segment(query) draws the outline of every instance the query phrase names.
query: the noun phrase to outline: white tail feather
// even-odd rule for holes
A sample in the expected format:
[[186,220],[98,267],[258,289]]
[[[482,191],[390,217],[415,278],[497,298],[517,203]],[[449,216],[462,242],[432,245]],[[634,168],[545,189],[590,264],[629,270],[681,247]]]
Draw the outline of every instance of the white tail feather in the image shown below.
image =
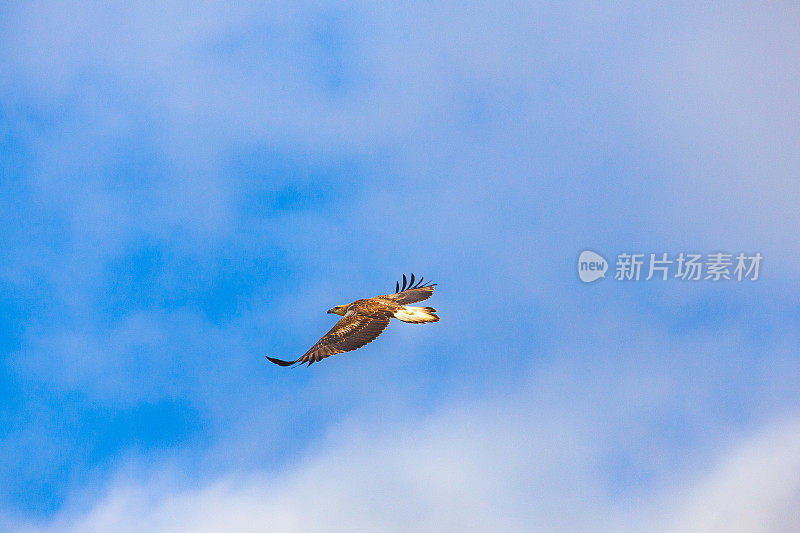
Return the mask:
[[394,317],[402,321],[410,323],[420,323],[435,322],[439,320],[435,309],[431,307],[423,307],[405,306],[394,313]]

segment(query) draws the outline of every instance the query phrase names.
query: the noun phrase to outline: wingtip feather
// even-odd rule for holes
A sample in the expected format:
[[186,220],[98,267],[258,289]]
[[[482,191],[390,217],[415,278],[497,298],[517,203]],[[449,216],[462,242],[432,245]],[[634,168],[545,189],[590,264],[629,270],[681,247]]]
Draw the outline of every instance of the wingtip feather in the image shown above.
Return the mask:
[[422,276],[418,279],[415,279],[415,274],[411,273],[409,280],[404,273],[402,276],[402,285],[398,280],[395,287],[395,293],[399,293],[406,290],[419,289],[424,288],[433,287],[437,285],[437,283],[424,283],[424,276]]
[[287,361],[274,358],[267,356],[265,357],[271,362],[280,366],[284,367],[289,366],[295,363],[297,361]]

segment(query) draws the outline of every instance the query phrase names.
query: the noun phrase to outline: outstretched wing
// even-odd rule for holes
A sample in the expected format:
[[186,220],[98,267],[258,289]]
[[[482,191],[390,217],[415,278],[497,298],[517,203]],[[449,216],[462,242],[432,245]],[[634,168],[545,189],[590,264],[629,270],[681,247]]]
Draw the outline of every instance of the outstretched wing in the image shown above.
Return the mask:
[[409,304],[425,300],[431,297],[433,293],[436,284],[427,284],[423,285],[423,276],[418,280],[416,286],[413,272],[408,282],[404,274],[402,288],[399,282],[396,285],[396,292],[393,294],[384,295],[383,298],[388,298],[402,305]]
[[272,362],[282,366],[288,366],[295,363],[308,363],[308,365],[335,354],[351,351],[359,348],[372,341],[380,335],[389,324],[390,318],[389,314],[366,315],[353,312],[352,314],[348,313],[327,333],[301,357],[294,361],[288,361],[267,357]]

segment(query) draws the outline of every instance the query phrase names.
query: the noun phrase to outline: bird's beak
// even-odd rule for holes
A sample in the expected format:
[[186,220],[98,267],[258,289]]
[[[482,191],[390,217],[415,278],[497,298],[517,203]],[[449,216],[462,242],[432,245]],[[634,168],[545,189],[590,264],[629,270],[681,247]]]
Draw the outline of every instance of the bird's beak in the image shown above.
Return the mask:
[[332,314],[334,311],[333,307],[331,310],[330,308],[327,312],[328,314]]

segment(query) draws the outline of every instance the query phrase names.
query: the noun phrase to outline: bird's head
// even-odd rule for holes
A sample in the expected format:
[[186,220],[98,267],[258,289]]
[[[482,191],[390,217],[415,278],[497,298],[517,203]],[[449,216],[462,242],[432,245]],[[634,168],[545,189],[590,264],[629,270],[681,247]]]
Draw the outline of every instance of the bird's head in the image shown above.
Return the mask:
[[327,311],[327,313],[332,314],[336,314],[342,316],[346,313],[347,305],[340,305],[332,308]]

